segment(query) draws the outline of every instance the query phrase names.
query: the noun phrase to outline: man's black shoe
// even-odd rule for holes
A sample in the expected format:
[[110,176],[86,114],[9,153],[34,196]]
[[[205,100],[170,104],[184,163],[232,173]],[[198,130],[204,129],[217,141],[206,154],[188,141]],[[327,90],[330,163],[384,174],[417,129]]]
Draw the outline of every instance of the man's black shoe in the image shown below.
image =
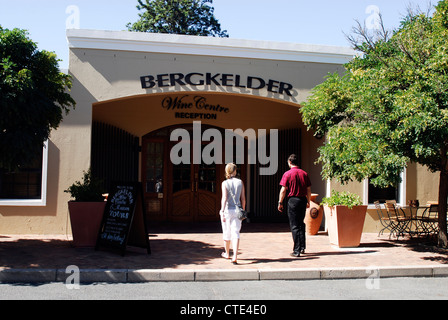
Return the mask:
[[295,257],[300,257],[300,253],[294,252],[293,251],[290,255],[290,256]]

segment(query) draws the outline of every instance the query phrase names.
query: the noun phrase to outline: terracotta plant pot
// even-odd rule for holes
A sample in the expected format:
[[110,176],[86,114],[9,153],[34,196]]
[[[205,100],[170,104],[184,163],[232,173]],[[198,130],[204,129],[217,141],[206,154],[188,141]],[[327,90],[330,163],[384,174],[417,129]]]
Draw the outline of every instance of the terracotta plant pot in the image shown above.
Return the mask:
[[97,238],[106,204],[106,202],[80,202],[70,201],[68,203],[73,240],[73,245],[76,247],[95,247]]
[[360,243],[367,210],[367,206],[364,205],[360,206],[356,206],[351,209],[345,206],[336,206],[332,207],[324,206],[325,217],[327,222],[329,238],[330,238],[330,243],[342,248],[349,247],[358,247]]
[[316,235],[318,232],[320,228],[322,222],[323,216],[323,208],[317,203],[315,201],[318,195],[319,194],[312,194],[311,197],[310,206],[311,207],[307,208],[305,217],[304,222],[306,226],[306,233],[309,235]]

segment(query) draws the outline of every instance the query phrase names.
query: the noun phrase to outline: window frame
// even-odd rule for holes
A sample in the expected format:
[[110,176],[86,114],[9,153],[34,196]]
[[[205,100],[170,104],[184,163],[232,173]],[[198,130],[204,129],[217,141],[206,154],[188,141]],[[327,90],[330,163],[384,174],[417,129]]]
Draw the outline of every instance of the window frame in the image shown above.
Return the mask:
[[47,184],[48,162],[48,140],[44,142],[42,154],[42,167],[41,190],[41,199],[0,199],[0,206],[46,206],[47,190]]
[[[398,186],[399,190],[398,195],[399,193],[399,199],[396,199],[398,205],[403,206],[407,205],[406,204],[406,169],[405,167],[400,176],[401,176],[401,181]],[[364,179],[363,184],[363,201],[364,205],[368,205],[368,209],[375,209],[375,205],[372,203],[368,203],[369,195],[369,179]]]

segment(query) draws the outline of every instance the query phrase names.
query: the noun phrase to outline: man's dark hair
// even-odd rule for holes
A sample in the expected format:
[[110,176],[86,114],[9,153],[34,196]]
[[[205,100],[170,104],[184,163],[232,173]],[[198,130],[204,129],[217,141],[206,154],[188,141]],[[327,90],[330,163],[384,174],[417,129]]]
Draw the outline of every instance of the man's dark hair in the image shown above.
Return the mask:
[[298,166],[298,159],[296,155],[295,154],[291,154],[288,159],[289,163],[290,161],[292,165]]

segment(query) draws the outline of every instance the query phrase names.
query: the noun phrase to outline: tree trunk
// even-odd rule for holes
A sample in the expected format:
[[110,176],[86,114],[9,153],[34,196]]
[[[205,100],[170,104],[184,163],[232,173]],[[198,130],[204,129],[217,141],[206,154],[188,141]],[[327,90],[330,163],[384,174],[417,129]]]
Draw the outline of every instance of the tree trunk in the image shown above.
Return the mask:
[[447,225],[447,209],[448,187],[448,162],[446,152],[443,154],[442,152],[442,165],[440,175],[439,189],[438,206],[438,222],[439,226],[438,247],[448,248]]

